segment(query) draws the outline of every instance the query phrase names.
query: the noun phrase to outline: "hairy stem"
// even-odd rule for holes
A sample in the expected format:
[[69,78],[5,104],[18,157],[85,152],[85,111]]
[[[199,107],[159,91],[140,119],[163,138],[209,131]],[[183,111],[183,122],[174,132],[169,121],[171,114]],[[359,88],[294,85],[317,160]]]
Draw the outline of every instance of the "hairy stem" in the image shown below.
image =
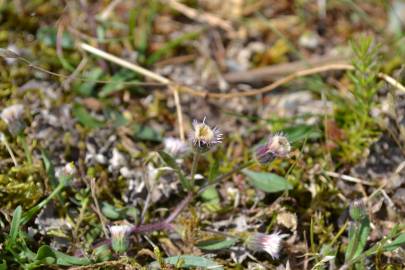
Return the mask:
[[198,152],[195,152],[193,158],[192,166],[191,171],[191,177],[189,189],[191,191],[193,190],[195,179],[195,175],[197,168],[198,163],[200,155]]

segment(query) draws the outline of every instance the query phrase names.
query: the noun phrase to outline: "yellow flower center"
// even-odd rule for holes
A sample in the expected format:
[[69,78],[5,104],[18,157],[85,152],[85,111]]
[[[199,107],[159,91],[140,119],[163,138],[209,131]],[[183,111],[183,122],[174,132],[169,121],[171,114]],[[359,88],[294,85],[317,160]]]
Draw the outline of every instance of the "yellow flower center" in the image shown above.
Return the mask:
[[195,135],[196,135],[195,137],[200,140],[205,140],[203,141],[207,142],[211,141],[214,137],[214,133],[211,128],[203,123],[196,125]]

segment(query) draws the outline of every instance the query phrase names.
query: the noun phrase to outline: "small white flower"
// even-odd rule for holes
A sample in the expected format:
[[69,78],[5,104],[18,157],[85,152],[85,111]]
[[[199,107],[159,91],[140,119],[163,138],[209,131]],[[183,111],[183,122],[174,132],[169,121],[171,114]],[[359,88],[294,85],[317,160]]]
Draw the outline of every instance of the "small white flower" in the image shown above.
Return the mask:
[[17,120],[21,119],[22,116],[24,112],[24,106],[20,104],[16,104],[5,108],[1,113],[1,117],[5,123],[9,125],[13,122]]
[[115,252],[119,253],[123,253],[127,251],[129,243],[129,241],[128,237],[131,231],[132,226],[128,225],[114,225],[109,227],[110,233],[111,233],[112,247]]
[[175,157],[181,157],[185,155],[189,152],[190,148],[188,144],[181,140],[176,138],[170,137],[164,139],[164,151]]
[[133,226],[127,225],[112,225],[114,226],[110,226],[109,228],[111,235],[112,238],[116,237],[120,238],[122,237],[126,237],[127,235],[130,231],[132,227]]
[[2,119],[8,126],[9,131],[14,135],[18,134],[24,129],[25,125],[25,124],[22,119],[24,112],[24,106],[20,104],[16,104],[10,106],[3,109],[0,115]]
[[190,134],[190,139],[195,149],[200,152],[205,152],[209,150],[214,146],[218,144],[222,143],[222,135],[220,131],[217,127],[212,128],[205,123],[206,118],[204,116],[203,122],[201,122],[201,123],[196,120],[193,121],[193,130]]
[[283,239],[289,235],[285,234],[280,234],[280,232],[276,232],[271,234],[256,233],[248,239],[247,245],[249,249],[254,250],[252,251],[260,252],[264,251],[266,252],[274,259],[278,258],[279,256],[280,251],[282,242]]

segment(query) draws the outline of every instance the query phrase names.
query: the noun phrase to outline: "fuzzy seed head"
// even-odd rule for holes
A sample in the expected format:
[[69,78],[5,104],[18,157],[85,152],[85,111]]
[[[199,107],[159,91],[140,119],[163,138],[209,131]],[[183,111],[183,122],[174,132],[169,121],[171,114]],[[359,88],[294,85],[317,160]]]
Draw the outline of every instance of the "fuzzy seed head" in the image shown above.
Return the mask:
[[262,164],[265,164],[273,160],[277,157],[283,158],[287,157],[291,150],[291,146],[288,140],[284,135],[280,134],[275,134],[270,136],[266,144],[264,145],[259,146],[256,150],[256,157],[258,161]]
[[278,258],[280,253],[282,242],[282,240],[288,236],[287,234],[280,234],[280,232],[276,232],[271,234],[256,233],[248,239],[247,247],[253,251],[258,252],[266,252],[274,259]]
[[3,109],[0,115],[0,116],[4,122],[8,125],[8,128],[11,134],[16,135],[18,134],[24,129],[25,125],[24,121],[22,120],[24,112],[24,106],[20,104],[16,104],[10,106]]
[[200,152],[205,152],[209,150],[214,146],[218,144],[222,143],[222,135],[220,131],[217,127],[212,128],[205,123],[205,119],[204,117],[203,122],[199,122],[196,120],[193,121],[193,130],[190,134],[190,139],[193,145],[194,149]]
[[188,144],[181,140],[176,138],[170,137],[164,139],[164,151],[175,157],[181,157],[186,155],[190,150],[190,148]]

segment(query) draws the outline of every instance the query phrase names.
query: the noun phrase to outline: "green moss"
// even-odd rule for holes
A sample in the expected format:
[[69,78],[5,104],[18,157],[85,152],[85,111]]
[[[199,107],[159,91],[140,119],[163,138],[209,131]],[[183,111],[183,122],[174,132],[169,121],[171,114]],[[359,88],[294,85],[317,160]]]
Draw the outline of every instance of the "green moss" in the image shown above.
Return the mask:
[[19,205],[26,209],[27,209],[35,205],[40,199],[44,193],[42,170],[39,166],[31,165],[24,165],[22,166],[10,168],[7,173],[0,174],[0,204],[5,209],[10,210],[15,208]]

